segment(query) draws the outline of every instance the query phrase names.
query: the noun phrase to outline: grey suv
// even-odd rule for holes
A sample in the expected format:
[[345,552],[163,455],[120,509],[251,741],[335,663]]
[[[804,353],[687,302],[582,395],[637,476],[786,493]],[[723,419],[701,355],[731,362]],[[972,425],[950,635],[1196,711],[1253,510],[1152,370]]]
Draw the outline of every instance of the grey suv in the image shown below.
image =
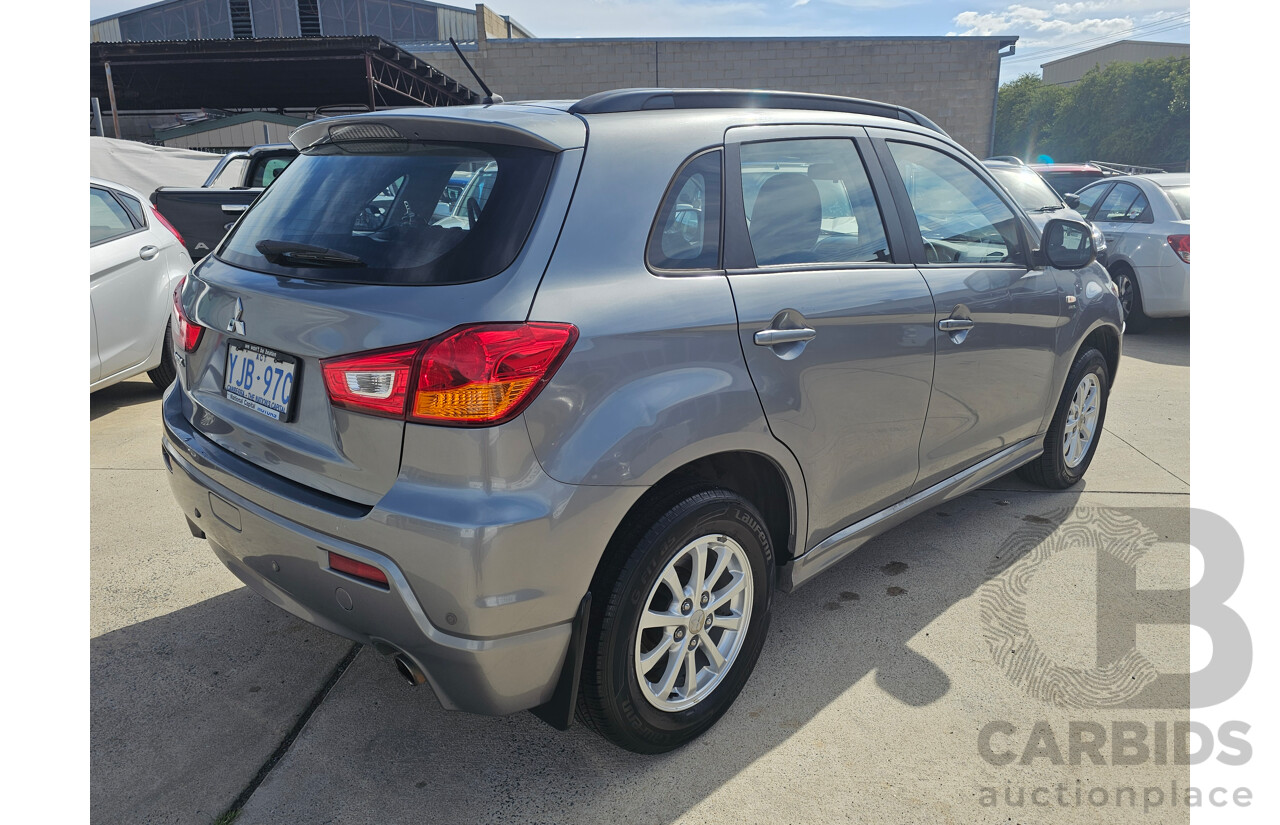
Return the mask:
[[[892,525],[1016,469],[1054,489],[1078,482],[1097,448],[1121,346],[1120,306],[1083,223],[1054,219],[1039,233],[979,162],[921,115],[887,104],[813,95],[655,89],[601,93],[582,100],[380,112],[311,122],[292,135],[300,154],[177,290],[174,321],[179,380],[163,399],[163,451],[176,501],[227,567],[264,597],[298,617],[391,655],[405,679],[430,686],[444,707],[494,715],[529,709],[559,728],[576,716],[615,743],[638,752],[669,751],[711,727],[743,688],[764,643],[775,591],[795,588]],[[434,216],[455,174],[495,173],[445,219]]]

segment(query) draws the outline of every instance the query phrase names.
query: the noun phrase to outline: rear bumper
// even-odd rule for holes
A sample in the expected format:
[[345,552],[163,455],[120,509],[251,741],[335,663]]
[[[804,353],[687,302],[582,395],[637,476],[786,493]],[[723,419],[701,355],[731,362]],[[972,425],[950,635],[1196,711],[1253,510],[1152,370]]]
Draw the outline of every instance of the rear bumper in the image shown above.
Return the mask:
[[1144,313],[1152,317],[1181,317],[1190,315],[1190,265],[1183,262],[1171,251],[1163,257],[1160,265],[1139,267],[1138,275],[1141,288]]
[[[644,488],[578,488],[545,478],[526,479],[517,512],[507,497],[481,489],[464,491],[478,497],[495,496],[494,506],[480,509],[489,516],[506,513],[508,523],[459,519],[469,511],[406,479],[385,498],[395,509],[337,515],[321,500],[284,500],[278,476],[275,489],[266,478],[247,478],[243,462],[197,432],[183,416],[181,387],[176,383],[165,396],[163,449],[173,495],[190,521],[204,532],[215,553],[234,574],[266,599],[308,622],[386,653],[402,652],[420,667],[445,708],[488,714],[506,714],[545,703],[551,696],[566,657],[574,616],[612,529],[607,518],[573,518],[582,507],[602,507],[602,515],[617,511],[615,526]],[[388,586],[376,585],[329,568],[330,551],[370,564],[387,574]],[[535,534],[547,543],[536,548],[527,544]],[[434,519],[406,514],[437,514]],[[524,586],[512,589],[513,577]]]

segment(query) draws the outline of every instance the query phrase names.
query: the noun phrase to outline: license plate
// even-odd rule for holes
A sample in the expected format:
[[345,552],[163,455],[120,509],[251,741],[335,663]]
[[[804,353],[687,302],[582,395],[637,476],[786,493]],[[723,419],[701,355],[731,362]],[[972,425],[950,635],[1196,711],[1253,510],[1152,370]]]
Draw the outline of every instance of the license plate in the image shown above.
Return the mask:
[[293,390],[296,386],[297,358],[252,344],[234,341],[229,343],[224,386],[226,397],[232,401],[273,419],[287,422],[291,419]]

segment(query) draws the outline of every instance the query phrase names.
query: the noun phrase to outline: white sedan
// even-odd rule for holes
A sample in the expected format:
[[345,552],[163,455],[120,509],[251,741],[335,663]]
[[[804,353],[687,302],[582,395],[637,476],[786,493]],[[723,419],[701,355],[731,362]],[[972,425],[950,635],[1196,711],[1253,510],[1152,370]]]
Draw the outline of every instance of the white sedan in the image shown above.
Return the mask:
[[1103,232],[1107,246],[1105,264],[1118,288],[1126,317],[1126,330],[1141,332],[1152,318],[1183,317],[1190,315],[1190,173],[1163,173],[1158,174],[1110,177],[1083,188],[1079,193],[1080,203],[1076,209]]
[[178,233],[139,192],[122,185],[90,177],[91,353],[91,392],[144,372],[162,390],[173,381],[175,374],[169,325],[174,289],[193,265]]

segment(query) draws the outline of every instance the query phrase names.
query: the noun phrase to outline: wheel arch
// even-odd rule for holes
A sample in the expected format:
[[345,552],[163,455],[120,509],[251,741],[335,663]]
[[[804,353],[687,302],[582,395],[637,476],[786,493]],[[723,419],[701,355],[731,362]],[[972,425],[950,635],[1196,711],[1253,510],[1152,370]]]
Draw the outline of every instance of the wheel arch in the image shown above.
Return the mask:
[[648,489],[629,509],[614,531],[593,575],[592,589],[596,590],[607,583],[600,579],[611,567],[611,562],[628,551],[620,542],[633,535],[639,526],[638,521],[658,509],[671,506],[688,493],[699,488],[719,487],[740,495],[754,506],[763,518],[773,544],[777,565],[784,565],[795,556],[798,537],[803,535],[803,487],[798,491],[784,468],[772,457],[760,452],[748,450],[732,450],[708,454],[689,461],[668,472]]

